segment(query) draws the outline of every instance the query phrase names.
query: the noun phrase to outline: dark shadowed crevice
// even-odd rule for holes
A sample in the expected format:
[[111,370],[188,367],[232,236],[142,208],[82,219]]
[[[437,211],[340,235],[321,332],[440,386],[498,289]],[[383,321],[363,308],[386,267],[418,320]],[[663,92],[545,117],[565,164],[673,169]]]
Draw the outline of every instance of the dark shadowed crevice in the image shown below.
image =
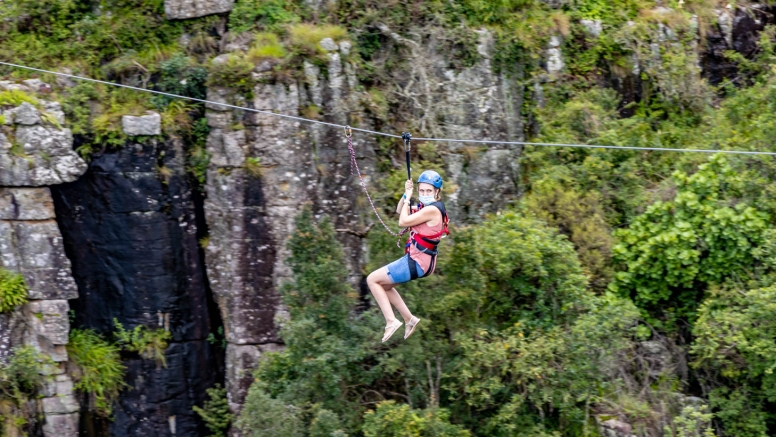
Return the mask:
[[208,337],[221,323],[208,286],[202,251],[198,242],[205,231],[198,226],[203,220],[201,201],[190,183],[183,166],[182,148],[172,141],[160,142],[150,141],[146,144],[128,144],[120,150],[95,154],[85,175],[75,182],[52,188],[57,219],[79,291],[79,298],[69,302],[75,313],[74,327],[94,329],[109,336],[113,329],[114,317],[129,330],[140,324],[155,328],[169,329],[173,337],[166,351],[167,368],[133,354],[125,354],[124,363],[127,367],[125,382],[132,387],[121,392],[112,421],[98,420],[85,413],[81,433],[88,436],[201,436],[208,431],[191,407],[202,404],[206,396],[206,389],[223,380],[223,349],[208,341]]

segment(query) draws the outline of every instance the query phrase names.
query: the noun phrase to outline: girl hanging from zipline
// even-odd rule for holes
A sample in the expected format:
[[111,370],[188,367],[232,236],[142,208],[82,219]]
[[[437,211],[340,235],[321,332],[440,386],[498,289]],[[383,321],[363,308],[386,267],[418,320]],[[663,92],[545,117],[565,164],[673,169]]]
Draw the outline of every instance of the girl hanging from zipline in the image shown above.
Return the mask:
[[421,174],[418,180],[418,196],[420,203],[416,211],[411,211],[410,201],[414,190],[412,179],[405,181],[405,192],[397,206],[400,227],[409,227],[410,237],[407,242],[404,256],[393,262],[372,272],[367,278],[367,283],[381,310],[386,321],[385,331],[382,341],[387,341],[402,324],[395,316],[391,304],[400,312],[406,324],[404,338],[407,339],[415,330],[420,319],[414,316],[408,308],[395,288],[395,285],[430,275],[433,271],[436,263],[437,247],[442,237],[449,233],[447,229],[448,219],[444,205],[440,200],[442,177],[435,171],[427,170]]

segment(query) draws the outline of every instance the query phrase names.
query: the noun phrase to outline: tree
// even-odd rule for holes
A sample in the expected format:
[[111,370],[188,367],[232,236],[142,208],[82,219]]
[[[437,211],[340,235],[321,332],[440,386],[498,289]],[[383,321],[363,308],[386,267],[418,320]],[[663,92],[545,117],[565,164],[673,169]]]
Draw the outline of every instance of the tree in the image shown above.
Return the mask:
[[749,437],[771,435],[776,423],[776,411],[768,406],[776,402],[776,309],[776,287],[771,286],[742,292],[734,287],[716,287],[710,290],[709,296],[698,309],[699,316],[692,331],[696,338],[691,347],[691,352],[694,357],[693,366],[706,375],[711,404],[717,410],[716,414],[729,435]]
[[712,283],[719,283],[735,275],[746,275],[755,263],[755,250],[765,242],[764,233],[768,227],[769,216],[744,202],[736,202],[744,180],[732,170],[723,156],[714,156],[692,176],[679,171],[674,173],[677,193],[674,200],[654,203],[627,228],[615,233],[620,242],[614,247],[614,260],[621,267],[609,289],[634,299],[635,303],[654,317],[672,311],[680,317],[692,317],[705,290]]

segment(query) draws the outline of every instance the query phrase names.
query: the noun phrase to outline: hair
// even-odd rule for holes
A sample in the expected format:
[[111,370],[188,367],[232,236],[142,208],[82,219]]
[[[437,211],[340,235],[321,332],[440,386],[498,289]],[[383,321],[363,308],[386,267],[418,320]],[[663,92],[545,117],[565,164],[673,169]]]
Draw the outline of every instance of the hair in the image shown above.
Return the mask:
[[435,200],[440,202],[442,194],[442,189],[441,187],[437,189],[436,188],[435,196]]

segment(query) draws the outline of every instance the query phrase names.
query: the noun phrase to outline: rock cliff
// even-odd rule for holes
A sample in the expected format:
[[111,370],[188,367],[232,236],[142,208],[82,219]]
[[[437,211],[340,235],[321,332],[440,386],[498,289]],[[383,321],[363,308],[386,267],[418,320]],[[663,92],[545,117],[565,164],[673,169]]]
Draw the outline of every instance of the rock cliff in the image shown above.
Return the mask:
[[161,141],[152,137],[137,137],[117,151],[94,155],[86,174],[76,181],[56,187],[53,191],[58,220],[80,295],[72,304],[77,325],[106,333],[113,332],[113,319],[130,329],[140,324],[170,331],[173,339],[165,352],[167,367],[135,355],[126,355],[123,362],[128,368],[125,380],[130,387],[122,392],[113,420],[107,424],[89,416],[93,428],[110,427],[110,435],[157,436],[200,436],[205,431],[191,407],[202,404],[206,390],[219,380],[223,358],[207,339],[219,323],[208,304],[209,292],[198,244],[198,212],[191,186],[183,169],[182,146],[178,140]]
[[[236,111],[217,105],[209,105],[207,116],[211,131],[208,139],[209,165],[205,209],[211,236],[206,250],[208,274],[225,322],[227,342],[227,387],[232,411],[238,411],[252,380],[251,372],[264,352],[282,347],[277,336],[278,322],[285,316],[276,294],[277,287],[289,278],[290,272],[284,261],[289,255],[285,245],[293,229],[293,220],[305,203],[311,203],[316,214],[329,214],[337,228],[358,232],[376,220],[355,175],[350,175],[348,150],[343,133],[338,129],[286,120],[263,114]],[[434,131],[443,137],[504,139],[521,140],[523,121],[519,114],[520,98],[516,82],[495,74],[490,65],[490,36],[483,31],[479,48],[483,61],[459,73],[447,68],[443,54],[435,51],[433,40],[426,45],[403,41],[417,51],[414,55],[427,61],[412,74],[422,85],[437,90],[424,104],[444,119]],[[297,116],[310,105],[321,108],[322,120],[343,125],[360,119],[359,127],[374,127],[361,102],[365,90],[356,77],[355,66],[347,60],[352,43],[344,40],[338,44],[329,39],[319,42],[327,51],[327,62],[322,66],[312,62],[303,63],[304,79],[292,82],[276,80],[267,66],[259,66],[253,74],[261,82],[253,90],[252,100],[227,88],[210,88],[208,100],[225,103],[244,103],[255,109],[270,110]],[[492,147],[471,157],[460,143],[435,143],[446,164],[449,208],[457,223],[466,223],[503,206],[518,193],[516,161],[521,149]],[[367,185],[374,190],[379,173],[376,168],[377,139],[355,133],[354,143],[361,170],[367,175]],[[362,240],[351,233],[340,233],[340,239],[349,254],[347,268],[355,285],[363,278],[366,250]],[[395,228],[395,216],[386,219]],[[385,232],[380,226],[372,232]]]
[[55,219],[55,212],[49,185],[73,181],[86,170],[86,164],[73,151],[71,130],[62,128],[64,117],[57,102],[40,102],[36,105],[26,102],[2,112],[5,124],[0,135],[0,266],[22,274],[29,288],[28,303],[9,314],[0,314],[0,360],[4,359],[12,348],[23,344],[30,345],[52,358],[56,366],[46,371],[50,377],[43,391],[40,409],[44,417],[42,429],[43,436],[74,437],[78,436],[79,406],[73,392],[73,381],[66,371],[68,334],[70,328],[68,299],[78,298],[78,291],[70,270],[71,265],[63,249],[63,241]]

